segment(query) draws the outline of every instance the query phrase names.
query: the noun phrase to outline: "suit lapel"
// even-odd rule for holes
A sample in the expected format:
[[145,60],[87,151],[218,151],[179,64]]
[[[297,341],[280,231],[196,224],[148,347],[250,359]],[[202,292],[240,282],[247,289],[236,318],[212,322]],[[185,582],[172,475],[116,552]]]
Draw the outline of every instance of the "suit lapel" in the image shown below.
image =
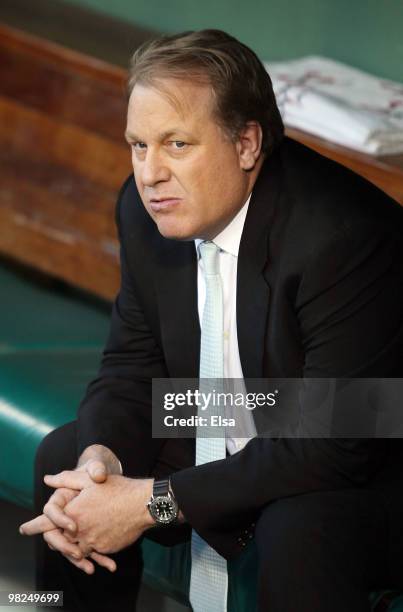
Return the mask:
[[265,268],[268,264],[268,245],[270,226],[274,218],[275,206],[280,190],[281,167],[280,154],[276,153],[269,157],[264,164],[254,187],[242,235],[238,258],[237,289],[237,325],[239,350],[243,373],[245,378],[258,378],[262,376],[263,370],[263,361],[268,312],[270,296],[270,289],[263,273]]
[[197,378],[199,370],[200,336],[200,329],[197,305],[197,261],[194,241],[180,242],[164,239],[162,246],[159,250],[157,294],[161,325],[161,331],[166,361],[170,376],[180,378]]

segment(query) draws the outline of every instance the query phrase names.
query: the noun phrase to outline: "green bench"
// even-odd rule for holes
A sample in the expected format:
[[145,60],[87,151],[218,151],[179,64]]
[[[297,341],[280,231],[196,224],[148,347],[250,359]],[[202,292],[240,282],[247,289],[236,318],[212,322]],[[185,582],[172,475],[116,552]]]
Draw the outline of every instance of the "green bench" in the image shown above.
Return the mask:
[[[108,328],[108,309],[71,291],[50,289],[29,279],[5,266],[0,266],[0,456],[0,497],[13,503],[32,508],[33,490],[32,467],[36,450],[42,438],[53,429],[74,419],[77,407],[87,384],[95,374]],[[144,581],[150,586],[186,604],[190,572],[190,554],[188,544],[167,548],[145,539],[143,545],[144,567]],[[229,566],[229,612],[238,612],[256,609],[256,587],[257,565],[256,552],[253,543]],[[386,592],[370,594],[373,609],[391,612],[403,612],[403,595],[394,597],[390,606],[379,603]]]

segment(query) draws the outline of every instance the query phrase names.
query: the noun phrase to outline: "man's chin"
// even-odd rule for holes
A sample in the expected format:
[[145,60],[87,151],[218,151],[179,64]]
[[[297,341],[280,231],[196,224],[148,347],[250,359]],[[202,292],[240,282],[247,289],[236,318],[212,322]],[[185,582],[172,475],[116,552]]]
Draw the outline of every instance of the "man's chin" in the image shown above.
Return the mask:
[[157,227],[160,233],[164,238],[172,240],[183,241],[188,241],[196,239],[192,232],[188,229],[183,227],[179,227],[175,224],[157,223]]

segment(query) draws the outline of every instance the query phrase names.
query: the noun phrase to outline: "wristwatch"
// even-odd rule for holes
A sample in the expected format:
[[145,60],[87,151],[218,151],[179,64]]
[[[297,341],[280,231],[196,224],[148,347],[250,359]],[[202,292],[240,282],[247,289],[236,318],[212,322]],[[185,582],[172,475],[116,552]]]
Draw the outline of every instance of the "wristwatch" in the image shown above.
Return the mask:
[[168,478],[166,479],[154,480],[153,493],[150,500],[147,505],[149,512],[158,525],[169,525],[174,524],[178,516],[178,505],[176,500],[170,487],[170,482]]

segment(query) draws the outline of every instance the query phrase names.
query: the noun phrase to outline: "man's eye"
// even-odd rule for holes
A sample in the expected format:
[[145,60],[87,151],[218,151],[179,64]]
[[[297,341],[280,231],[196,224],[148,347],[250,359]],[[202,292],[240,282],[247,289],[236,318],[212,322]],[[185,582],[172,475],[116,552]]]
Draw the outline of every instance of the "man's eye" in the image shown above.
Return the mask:
[[146,149],[147,145],[143,142],[140,141],[132,143],[132,147],[138,150],[142,150]]
[[185,142],[181,141],[172,141],[172,144],[175,149],[181,149],[185,148],[186,144]]

